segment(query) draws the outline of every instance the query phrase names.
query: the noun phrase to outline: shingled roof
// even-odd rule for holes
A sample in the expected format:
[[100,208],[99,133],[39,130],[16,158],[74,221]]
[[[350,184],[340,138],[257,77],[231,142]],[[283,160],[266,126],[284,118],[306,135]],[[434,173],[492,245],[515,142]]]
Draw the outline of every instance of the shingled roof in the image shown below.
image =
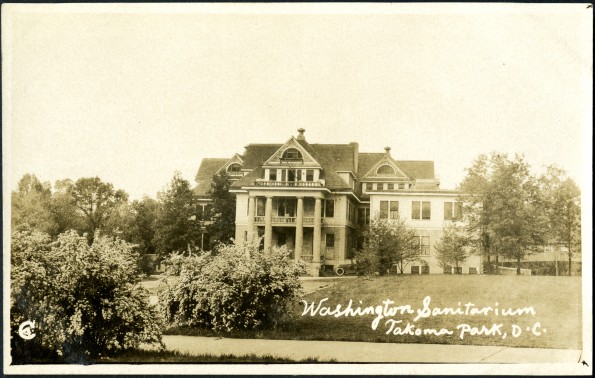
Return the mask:
[[[412,179],[434,179],[434,161],[420,161],[398,160],[392,160],[404,173]],[[359,153],[359,168],[357,174],[358,180],[361,180],[375,164],[385,157],[385,153]]]
[[[353,145],[311,145],[301,139],[299,143],[314,159],[320,163],[323,169],[320,178],[325,180],[325,187],[332,190],[352,189],[336,172],[341,170],[346,171],[353,169]],[[231,187],[236,189],[254,184],[254,181],[262,176],[262,164],[266,162],[283,144],[250,144],[245,148],[243,169],[252,169],[253,171],[239,180],[233,183]]]
[[195,194],[200,196],[204,196],[208,194],[210,190],[212,178],[216,173],[220,169],[229,161],[229,158],[204,158],[201,162],[201,164],[195,178],[197,185],[194,189]]
[[[353,172],[359,181],[382,159],[386,157],[386,153],[359,153],[357,143],[341,144],[309,144],[302,135],[295,140],[321,165],[322,169],[320,178],[325,180],[325,187],[332,190],[345,190],[352,191],[351,187],[337,172]],[[255,181],[263,176],[263,170],[262,165],[285,144],[249,144],[244,149],[242,171],[251,171],[245,176],[234,182],[231,187],[237,189],[242,187],[254,185]],[[194,192],[199,195],[207,195],[210,190],[210,185],[213,175],[227,163],[229,159],[207,159],[202,160],[201,165],[196,176],[197,186]],[[411,179],[434,179],[434,161],[418,161],[396,160],[391,159],[395,165],[400,169]],[[356,186],[356,193],[360,195],[360,186]]]

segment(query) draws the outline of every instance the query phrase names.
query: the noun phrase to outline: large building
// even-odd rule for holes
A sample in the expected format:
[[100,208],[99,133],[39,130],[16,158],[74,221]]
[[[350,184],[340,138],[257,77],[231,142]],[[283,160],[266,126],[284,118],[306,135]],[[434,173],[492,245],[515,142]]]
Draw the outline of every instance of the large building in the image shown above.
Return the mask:
[[[236,194],[236,241],[251,240],[255,237],[262,237],[264,250],[276,245],[286,245],[292,252],[293,258],[307,261],[311,275],[318,275],[321,268],[335,270],[341,265],[351,263],[356,249],[363,245],[363,232],[374,215],[390,219],[403,218],[419,237],[419,259],[407,265],[405,274],[452,273],[452,267],[441,268],[434,256],[434,244],[439,241],[445,227],[460,216],[460,205],[457,191],[439,189],[439,181],[434,175],[434,161],[409,161],[392,159],[389,146],[382,153],[362,153],[357,143],[341,144],[311,144],[306,141],[303,129],[298,129],[298,137],[292,137],[283,144],[248,144],[242,156],[238,154],[226,159],[203,159],[197,175],[195,192],[202,200],[203,206],[208,206],[208,195],[212,176],[226,170],[234,182],[229,190]],[[459,273],[469,274],[480,273],[481,262],[479,257],[472,256],[459,269]]]

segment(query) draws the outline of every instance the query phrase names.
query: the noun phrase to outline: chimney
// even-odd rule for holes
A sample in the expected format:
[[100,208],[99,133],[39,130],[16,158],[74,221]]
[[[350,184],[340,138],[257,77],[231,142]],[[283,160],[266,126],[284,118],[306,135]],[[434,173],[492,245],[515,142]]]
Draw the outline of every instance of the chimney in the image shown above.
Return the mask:
[[354,174],[357,174],[358,170],[359,148],[359,146],[357,142],[351,142],[350,144],[353,148],[354,158],[353,156],[354,166]]
[[305,130],[304,128],[300,128],[297,130],[299,134],[298,135],[296,139],[299,141],[305,141],[305,137],[304,134]]
[[390,153],[391,147],[388,147],[388,146],[384,148],[385,150],[385,156],[390,157]]

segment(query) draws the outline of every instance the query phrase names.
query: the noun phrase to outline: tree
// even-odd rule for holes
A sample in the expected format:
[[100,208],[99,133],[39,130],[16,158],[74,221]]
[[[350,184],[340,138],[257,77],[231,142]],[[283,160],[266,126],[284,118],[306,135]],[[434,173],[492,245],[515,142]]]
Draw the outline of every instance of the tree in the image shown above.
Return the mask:
[[[154,306],[150,306],[146,290],[139,286],[134,253],[130,244],[118,239],[97,236],[91,246],[86,239],[70,231],[59,236],[55,242],[50,242],[49,235],[31,229],[13,233],[11,245],[11,350],[14,362],[25,364],[29,358],[38,359],[42,356],[56,362],[84,363],[98,356],[138,347],[142,343],[155,343],[161,345],[161,324],[159,314]],[[33,322],[39,331],[32,340],[24,340],[18,336],[19,325],[26,320]]]
[[572,179],[567,177],[566,172],[559,168],[554,166],[548,166],[545,174],[540,177],[540,182],[543,195],[543,202],[548,221],[547,234],[550,244],[555,243],[566,247],[568,252],[569,275],[571,275],[572,267],[572,257],[581,252],[581,221],[580,190],[576,184]]
[[69,230],[75,230],[81,234],[86,231],[86,223],[85,219],[78,209],[73,198],[68,191],[73,184],[72,180],[68,179],[57,180],[54,185],[54,191],[52,195],[50,206],[50,211],[52,222],[52,229],[49,233],[53,239],[62,233]]
[[521,261],[529,254],[535,252],[539,246],[543,244],[545,217],[542,209],[540,196],[536,179],[529,171],[529,166],[520,154],[511,159],[505,154],[494,154],[488,159],[485,155],[481,155],[474,163],[460,187],[462,193],[463,201],[467,203],[466,213],[470,231],[475,233],[475,239],[487,252],[488,256],[493,253],[496,255],[496,266],[498,266],[498,256],[503,255],[517,261],[517,274],[520,274]]
[[151,198],[145,196],[140,200],[135,200],[131,205],[134,217],[133,223],[132,236],[131,240],[139,245],[139,250],[141,254],[154,254],[156,251],[156,247],[154,242],[155,232],[155,226],[157,219],[159,205],[157,201]]
[[465,230],[453,224],[446,227],[442,236],[439,242],[435,244],[436,257],[441,267],[453,266],[457,269],[460,264],[464,263],[469,256],[468,246],[469,244],[469,238]]
[[418,259],[419,251],[419,240],[414,231],[409,229],[404,220],[400,219],[391,220],[385,219],[375,216],[371,221],[369,229],[366,233],[367,244],[364,247],[364,253],[371,254],[375,256],[364,259],[368,262],[372,262],[376,261],[376,268],[382,276],[388,272],[393,265],[396,265],[402,274],[405,266],[410,262]]
[[467,174],[463,181],[459,186],[458,190],[462,193],[460,197],[464,205],[464,209],[463,213],[469,236],[469,242],[474,245],[485,255],[489,269],[491,269],[491,256],[495,255],[496,270],[498,267],[498,251],[493,244],[494,233],[491,227],[491,211],[492,207],[491,182],[491,176],[494,168],[492,160],[486,155],[482,153],[473,163],[471,167],[466,169]]
[[91,242],[97,230],[101,229],[107,219],[118,206],[127,200],[127,194],[122,190],[114,190],[112,183],[104,183],[97,177],[93,178],[81,178],[68,188],[68,193],[72,196],[75,205],[79,211],[83,214],[86,221],[86,229]]
[[217,175],[213,176],[210,195],[212,199],[211,218],[210,216],[211,224],[207,227],[208,231],[215,243],[218,242],[226,244],[230,244],[235,235],[235,223],[236,209],[235,196],[228,191],[231,184],[228,174],[225,172],[221,172]]
[[182,178],[180,172],[176,172],[172,180],[164,191],[158,194],[159,204],[155,225],[155,234],[154,241],[157,252],[161,257],[165,257],[172,252],[176,251],[181,252],[190,251],[200,244],[199,211],[196,198],[190,187],[190,183],[186,180]]
[[43,232],[51,232],[53,225],[52,216],[50,211],[51,201],[51,188],[49,183],[42,183],[35,175],[29,174],[25,174],[19,181],[17,191],[13,191],[11,197],[11,225],[13,230],[17,229],[22,226],[27,225]]

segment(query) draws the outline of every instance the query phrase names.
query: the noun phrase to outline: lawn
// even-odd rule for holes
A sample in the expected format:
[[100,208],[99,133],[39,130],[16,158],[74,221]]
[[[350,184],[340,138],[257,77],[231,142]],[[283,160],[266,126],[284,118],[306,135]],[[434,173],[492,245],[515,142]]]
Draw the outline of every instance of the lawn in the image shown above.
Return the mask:
[[[397,276],[381,277],[368,280],[362,278],[337,281],[331,285],[304,296],[305,301],[318,304],[321,299],[328,298],[323,305],[334,310],[339,303],[343,310],[352,299],[352,307],[384,306],[382,301],[391,300],[390,306],[411,306],[413,314],[408,313],[385,317],[379,321],[376,329],[372,330],[372,322],[377,316],[373,314],[361,316],[338,317],[304,314],[304,304],[297,306],[290,321],[275,330],[234,332],[223,336],[230,337],[311,340],[327,340],[478,345],[572,349],[580,349],[582,332],[581,309],[581,277],[505,276],[474,275],[464,276],[423,275],[419,276]],[[424,309],[423,301],[428,295],[431,299],[428,308],[453,309],[461,308],[463,314],[445,314],[420,318],[416,322],[417,311]],[[168,329],[167,334],[202,335],[214,335],[209,331],[198,329]],[[490,306],[492,310],[485,309],[486,314],[465,314],[466,309],[482,309]],[[524,309],[525,313],[503,316],[502,311]],[[463,338],[460,337],[461,329],[466,323],[469,327]],[[453,333],[436,335],[442,328]],[[484,332],[473,334],[473,326],[479,331],[485,326]],[[389,320],[402,322],[393,324],[392,333]],[[415,329],[421,329],[422,335],[415,335]],[[401,332],[394,333],[396,326],[401,328]],[[521,334],[512,335],[520,329]],[[496,316],[495,307],[499,312]],[[408,322],[412,327],[407,328]]]
[[278,357],[269,355],[259,356],[255,354],[241,355],[226,354],[220,355],[203,354],[199,355],[195,355],[173,351],[155,351],[138,349],[121,353],[114,357],[106,358],[102,358],[92,362],[96,364],[111,364],[134,363],[231,363],[308,363],[333,362],[333,360],[327,361],[323,361],[316,358],[311,358],[300,360]]

